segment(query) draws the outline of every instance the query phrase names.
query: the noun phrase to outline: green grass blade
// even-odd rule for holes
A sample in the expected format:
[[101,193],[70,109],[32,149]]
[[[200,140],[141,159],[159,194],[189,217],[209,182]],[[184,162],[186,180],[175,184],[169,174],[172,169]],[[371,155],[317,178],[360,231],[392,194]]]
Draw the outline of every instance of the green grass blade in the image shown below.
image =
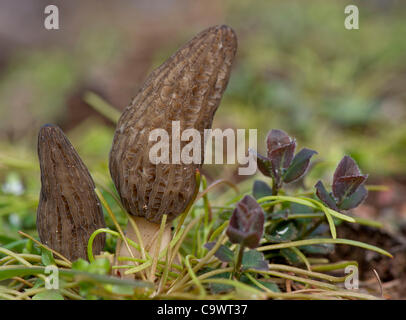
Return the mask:
[[378,247],[361,242],[353,240],[343,239],[338,239],[340,238],[334,239],[327,238],[325,239],[311,239],[295,241],[283,243],[268,245],[257,248],[258,251],[264,251],[280,249],[284,248],[304,246],[318,244],[343,244],[355,246],[363,248],[367,250],[374,251],[383,255],[393,258],[393,256],[388,252]]

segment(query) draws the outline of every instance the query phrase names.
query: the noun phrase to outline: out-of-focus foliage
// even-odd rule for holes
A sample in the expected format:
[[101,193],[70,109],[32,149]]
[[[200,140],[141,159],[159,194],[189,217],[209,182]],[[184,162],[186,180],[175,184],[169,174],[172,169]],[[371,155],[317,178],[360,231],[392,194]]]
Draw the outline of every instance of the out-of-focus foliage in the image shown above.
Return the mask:
[[[308,145],[324,154],[330,170],[343,154],[350,154],[360,165],[373,174],[403,174],[406,163],[404,152],[406,141],[405,71],[406,45],[401,30],[405,30],[406,6],[405,2],[392,0],[352,1],[360,10],[360,30],[345,30],[344,25],[346,1],[307,1],[259,0],[255,1],[229,0],[219,3],[209,1],[203,8],[198,4],[188,4],[182,13],[177,2],[156,7],[139,0],[135,5],[125,1],[121,5],[98,11],[91,10],[91,4],[81,9],[86,19],[77,14],[77,24],[68,14],[63,22],[64,28],[54,33],[46,32],[36,24],[32,32],[39,40],[31,46],[16,45],[11,41],[2,44],[7,50],[0,57],[0,138],[10,137],[34,144],[33,134],[45,122],[63,122],[79,110],[72,110],[66,100],[84,87],[96,87],[122,110],[150,70],[158,65],[189,37],[210,24],[227,23],[236,30],[239,40],[237,61],[223,102],[216,117],[215,127],[259,128],[259,140],[264,140],[268,128],[277,127],[290,132]],[[172,21],[170,16],[184,16],[188,22]],[[67,3],[59,9],[64,12],[70,9]],[[105,23],[114,17],[118,24]],[[16,40],[24,36],[15,34]],[[192,18],[195,11],[199,17]]]
[[[221,3],[210,1],[203,8],[197,4],[190,4],[183,12],[177,9],[178,4],[159,8],[133,7],[125,1],[113,10],[95,11],[83,6],[84,20],[77,14],[77,24],[66,15],[62,30],[51,33],[38,26],[38,41],[26,41],[29,45],[17,41],[23,36],[15,32],[4,32],[16,39],[1,39],[0,73],[0,234],[12,234],[24,225],[29,230],[35,227],[35,212],[39,189],[39,173],[36,152],[36,135],[40,126],[46,123],[66,124],[68,136],[95,177],[108,176],[107,161],[114,129],[91,118],[66,123],[71,117],[81,113],[87,105],[80,104],[86,89],[94,87],[119,109],[123,109],[152,68],[157,66],[192,35],[211,24],[226,23],[234,28],[239,38],[239,47],[235,66],[224,98],[215,118],[214,127],[258,128],[258,152],[265,153],[264,141],[269,128],[280,128],[290,133],[309,148],[318,150],[323,156],[309,174],[312,180],[332,170],[344,154],[349,154],[372,177],[382,175],[401,175],[405,173],[406,159],[404,150],[406,146],[406,97],[404,93],[406,84],[406,43],[401,32],[406,26],[406,3],[392,0],[354,1],[360,11],[360,30],[345,30],[344,25],[346,1],[306,1],[262,0],[258,1],[228,0]],[[212,178],[230,178],[224,166],[204,166]],[[109,14],[118,16],[117,24],[107,23]],[[175,15],[188,17],[187,22],[170,20]],[[12,194],[16,190],[23,195]],[[193,12],[199,13],[191,19]]]
[[240,36],[238,62],[227,92],[227,106],[219,109],[221,116],[227,120],[228,105],[239,110],[232,115],[241,117],[239,125],[262,128],[258,137],[265,140],[266,128],[275,127],[284,129],[324,155],[331,169],[345,153],[350,154],[368,171],[374,174],[405,173],[406,157],[404,151],[406,136],[406,117],[405,74],[406,42],[402,40],[401,30],[405,28],[406,6],[398,1],[352,1],[360,9],[360,30],[348,30],[344,28],[344,8],[348,4],[344,1],[299,1],[256,1],[254,6],[250,1],[230,1],[228,16],[230,25],[236,25]]

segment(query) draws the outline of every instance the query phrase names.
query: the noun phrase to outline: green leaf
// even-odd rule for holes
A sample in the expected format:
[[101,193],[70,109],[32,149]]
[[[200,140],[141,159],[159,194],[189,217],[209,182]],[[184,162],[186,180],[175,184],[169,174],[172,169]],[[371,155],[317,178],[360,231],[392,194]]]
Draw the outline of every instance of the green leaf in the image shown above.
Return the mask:
[[[270,280],[262,280],[256,279],[256,281],[270,290],[279,294],[280,290],[276,283],[275,283]],[[258,286],[254,283],[244,274],[243,274],[240,279],[240,281],[253,287],[262,291],[263,289]]]
[[[224,262],[229,262],[233,261],[234,257],[234,253],[227,247],[223,245],[221,245],[214,255],[220,260]],[[208,242],[210,243],[206,243],[204,246],[206,249],[210,250],[215,246],[216,242]]]
[[36,278],[34,285],[32,288],[35,289],[42,287],[45,285],[45,281],[41,278]]
[[363,185],[359,187],[357,191],[356,191],[350,196],[343,200],[341,204],[339,205],[340,209],[345,210],[349,210],[356,207],[362,203],[364,201],[368,194],[368,192],[364,185]]
[[329,207],[334,210],[338,210],[337,205],[336,207],[336,202],[330,194],[328,193],[323,184],[321,181],[318,181],[315,186],[316,190],[316,194],[319,199],[325,204]]
[[44,266],[52,265],[56,265],[52,252],[44,248],[42,248],[41,251],[41,260]]
[[291,264],[293,265],[297,265],[301,263],[302,261],[300,257],[290,248],[284,248],[280,250],[281,255]]
[[264,254],[255,250],[249,250],[245,252],[244,253],[242,260],[242,269],[243,271],[249,269],[264,270],[268,270],[268,263],[266,259],[265,261]]
[[[226,293],[231,291],[235,288],[231,285],[224,284],[218,283],[211,283],[208,285],[211,293],[214,294]],[[213,276],[207,279],[229,279],[231,278],[231,274],[230,272],[226,272],[224,273],[218,274]],[[208,268],[207,269],[203,270],[208,272],[213,270],[215,269]]]
[[264,280],[257,280],[259,283],[266,287],[270,290],[274,292],[279,293],[280,291],[280,290],[277,284],[273,282]]
[[89,263],[85,260],[81,258],[79,258],[79,259],[73,262],[72,265],[72,269],[82,271],[87,271],[89,266]]
[[24,253],[33,253],[33,241],[30,239],[29,238],[24,249],[23,250]]
[[312,208],[306,205],[293,202],[291,202],[290,204],[289,202],[290,211],[293,213],[312,213],[316,211]]
[[282,222],[278,224],[278,225],[272,232],[271,234],[265,233],[265,238],[269,241],[276,243],[287,242],[291,241],[297,238],[299,231],[296,226],[294,222]]
[[265,196],[272,195],[272,190],[270,186],[266,183],[262,181],[258,180],[256,180],[255,182],[254,180],[253,190],[253,194],[254,198],[258,199]]
[[47,290],[36,294],[32,297],[32,300],[64,300],[63,296],[60,294],[59,290]]
[[101,275],[105,275],[109,273],[111,266],[110,268],[110,263],[108,259],[106,258],[98,258],[90,264],[87,270],[88,272]]
[[313,155],[317,154],[317,152],[313,150],[305,148],[304,148],[298,152],[295,156],[291,164],[287,170],[283,177],[283,181],[286,183],[289,183],[294,181],[298,179],[304,175],[309,166],[310,160]]

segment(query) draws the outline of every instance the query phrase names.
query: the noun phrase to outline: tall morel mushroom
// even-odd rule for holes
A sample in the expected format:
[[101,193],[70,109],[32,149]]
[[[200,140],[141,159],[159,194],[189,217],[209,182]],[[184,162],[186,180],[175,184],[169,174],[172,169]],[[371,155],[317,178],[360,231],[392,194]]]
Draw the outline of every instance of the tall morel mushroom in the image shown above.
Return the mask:
[[[162,217],[166,214],[169,222],[184,211],[193,199],[196,187],[195,173],[204,161],[204,152],[201,153],[202,160],[200,164],[164,163],[155,164],[150,161],[149,152],[154,143],[149,138],[150,132],[156,128],[165,129],[169,134],[169,146],[175,138],[171,136],[172,121],[179,121],[180,131],[193,128],[199,130],[202,142],[204,129],[211,128],[213,118],[227,85],[237,48],[237,37],[230,27],[223,25],[208,28],[197,35],[159,67],[151,73],[131,103],[125,110],[120,118],[116,129],[111,151],[109,165],[111,175],[123,205],[139,227],[146,249],[153,253]],[[161,249],[171,240],[171,224],[167,223]],[[119,256],[130,256],[125,245],[117,250]],[[127,236],[136,240],[130,224],[126,231]],[[181,148],[190,142],[181,140]],[[170,147],[169,159],[173,159],[172,151]],[[133,255],[139,257],[139,253],[134,250]]]
[[[45,125],[40,130],[38,138],[38,152],[41,174],[41,187],[40,198],[37,213],[37,228],[41,242],[73,261],[79,258],[87,259],[87,246],[89,237],[95,230],[105,227],[105,223],[101,206],[94,190],[95,186],[88,170],[67,138],[59,127],[52,125]],[[98,254],[103,249],[105,242],[105,234],[99,234],[93,244],[93,253]]]

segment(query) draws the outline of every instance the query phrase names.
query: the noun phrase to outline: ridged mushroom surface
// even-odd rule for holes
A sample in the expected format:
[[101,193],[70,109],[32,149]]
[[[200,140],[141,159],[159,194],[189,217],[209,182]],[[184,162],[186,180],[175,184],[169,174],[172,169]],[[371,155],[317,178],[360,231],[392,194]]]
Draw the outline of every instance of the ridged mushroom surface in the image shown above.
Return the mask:
[[[202,143],[204,129],[211,129],[212,121],[228,82],[237,47],[237,37],[230,27],[222,25],[211,27],[201,32],[181,48],[159,67],[151,73],[131,103],[125,110],[118,122],[110,155],[110,172],[123,204],[131,215],[144,217],[151,222],[160,223],[163,214],[168,214],[168,221],[172,220],[184,210],[192,199],[196,186],[195,173],[204,161],[204,151],[202,150],[200,164],[177,164],[172,162],[172,148],[169,148],[169,164],[154,164],[150,161],[149,152],[155,141],[149,141],[149,133],[156,128],[165,129],[169,134],[169,142],[172,147],[172,122],[179,121],[181,134],[185,129],[195,128],[200,132]],[[180,150],[191,141],[181,141]]]
[[[40,198],[37,213],[37,228],[41,242],[73,261],[79,258],[87,259],[87,245],[89,237],[95,230],[105,227],[105,223],[101,206],[94,190],[95,186],[87,168],[82,161],[70,142],[59,127],[52,125],[45,125],[40,130],[38,138],[38,151],[41,173],[41,187]],[[98,254],[103,249],[105,242],[105,234],[100,234],[95,239],[93,246],[93,253]]]

